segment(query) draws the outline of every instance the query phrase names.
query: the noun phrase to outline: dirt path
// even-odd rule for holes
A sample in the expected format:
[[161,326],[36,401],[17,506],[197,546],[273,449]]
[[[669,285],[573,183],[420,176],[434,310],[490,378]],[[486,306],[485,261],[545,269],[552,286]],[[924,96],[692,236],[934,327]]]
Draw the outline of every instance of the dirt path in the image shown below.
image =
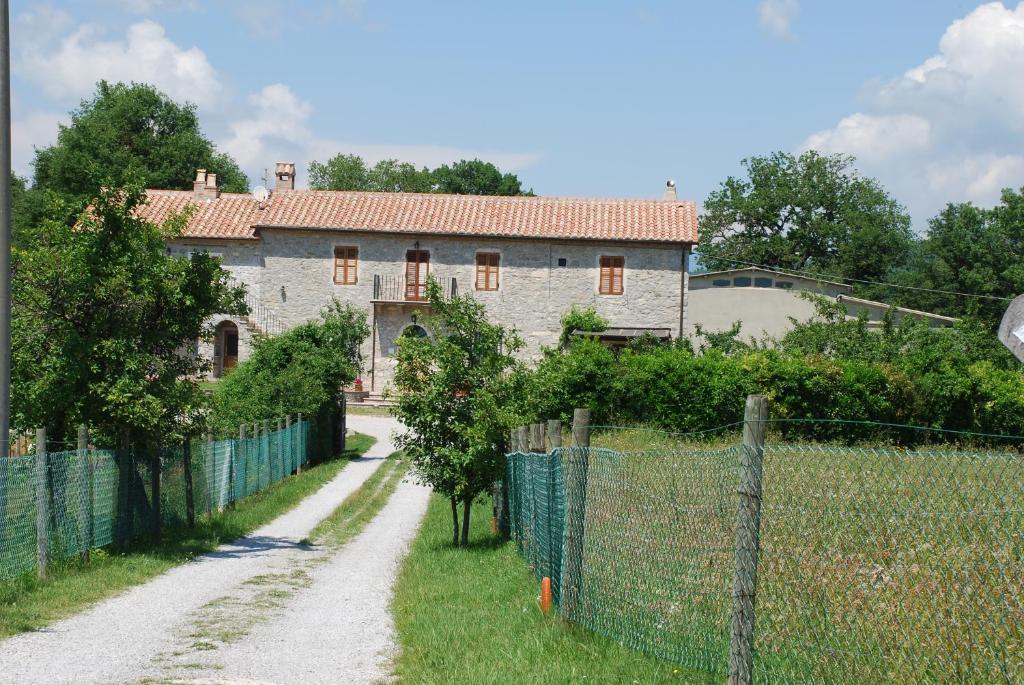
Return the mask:
[[406,482],[362,534],[339,550],[310,549],[299,542],[380,466],[383,458],[393,450],[389,435],[398,424],[385,417],[350,416],[349,427],[379,439],[364,458],[351,463],[338,476],[290,512],[250,535],[46,629],[0,641],[0,682],[5,683],[244,682],[278,683],[347,682],[370,683],[385,676],[394,633],[387,605],[397,565],[426,510],[427,490]]

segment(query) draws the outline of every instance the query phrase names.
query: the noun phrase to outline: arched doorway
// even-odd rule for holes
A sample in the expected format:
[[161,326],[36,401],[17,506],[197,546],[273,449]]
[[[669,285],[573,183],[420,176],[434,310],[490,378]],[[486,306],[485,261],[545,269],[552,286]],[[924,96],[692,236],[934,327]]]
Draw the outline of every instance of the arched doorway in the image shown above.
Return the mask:
[[418,324],[414,323],[407,326],[402,330],[401,337],[420,338],[428,337],[428,333],[424,327]]
[[225,320],[217,325],[216,330],[214,361],[214,377],[223,377],[236,367],[238,362],[238,346],[239,337],[237,325],[233,321]]

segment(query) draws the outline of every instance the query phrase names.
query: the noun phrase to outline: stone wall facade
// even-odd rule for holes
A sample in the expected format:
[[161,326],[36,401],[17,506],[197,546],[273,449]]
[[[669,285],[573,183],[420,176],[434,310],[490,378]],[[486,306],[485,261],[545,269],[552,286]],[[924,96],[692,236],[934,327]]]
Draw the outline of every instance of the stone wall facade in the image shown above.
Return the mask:
[[[404,278],[407,250],[417,249],[429,251],[429,272],[447,286],[454,277],[459,294],[471,294],[485,305],[492,321],[518,329],[525,342],[524,359],[538,360],[544,346],[556,346],[561,328],[560,319],[572,305],[593,306],[612,326],[669,328],[674,336],[685,335],[684,307],[689,246],[673,244],[604,243],[574,240],[496,239],[338,231],[263,228],[259,240],[233,246],[226,241],[179,241],[170,248],[178,254],[201,248],[223,255],[225,265],[268,308],[290,327],[313,318],[334,298],[362,309],[374,325],[374,336],[364,344],[364,381],[380,392],[392,377],[394,341],[412,321],[413,312],[422,311],[422,305],[411,303],[372,303],[375,275],[399,282]],[[599,294],[599,261],[602,256],[623,256],[625,261],[622,296]],[[339,285],[334,283],[334,251],[337,246],[358,248],[357,284]],[[475,291],[476,255],[480,252],[500,254],[497,291]]]

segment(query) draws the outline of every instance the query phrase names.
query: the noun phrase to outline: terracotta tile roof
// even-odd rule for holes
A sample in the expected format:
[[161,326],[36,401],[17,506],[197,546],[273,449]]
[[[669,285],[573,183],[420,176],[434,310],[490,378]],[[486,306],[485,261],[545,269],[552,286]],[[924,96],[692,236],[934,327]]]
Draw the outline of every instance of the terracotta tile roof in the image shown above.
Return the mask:
[[197,206],[183,237],[199,238],[257,239],[260,228],[292,228],[510,237],[687,243],[697,242],[697,214],[694,202],[677,200],[593,199],[294,190],[276,190],[262,210],[250,195],[225,193],[214,199],[197,199],[191,191],[147,190],[149,204],[139,212],[146,219],[157,222],[191,204]]

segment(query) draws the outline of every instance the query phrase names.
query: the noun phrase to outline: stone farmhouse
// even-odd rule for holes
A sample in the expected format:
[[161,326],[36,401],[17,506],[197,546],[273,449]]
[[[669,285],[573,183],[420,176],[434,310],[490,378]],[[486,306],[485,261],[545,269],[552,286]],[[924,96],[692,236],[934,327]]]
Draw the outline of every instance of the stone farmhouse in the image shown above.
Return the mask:
[[[815,303],[800,295],[805,292],[823,296],[845,306],[851,319],[866,311],[869,327],[879,327],[889,310],[897,323],[907,317],[924,320],[932,327],[952,326],[958,319],[851,296],[852,286],[819,278],[756,267],[747,267],[729,270],[691,274],[689,278],[689,321],[709,332],[727,332],[736,320],[741,322],[740,337],[746,341],[781,337],[792,328],[792,320],[805,321],[815,316]],[[687,332],[696,343],[695,327]]]
[[294,164],[278,163],[275,187],[264,200],[255,195],[220,193],[214,174],[199,169],[192,191],[147,190],[148,204],[140,213],[155,222],[191,205],[195,208],[181,237],[168,244],[169,253],[183,255],[202,249],[216,255],[251,295],[249,317],[216,316],[214,342],[200,345],[200,353],[213,358],[215,377],[223,374],[247,356],[253,334],[280,331],[314,318],[335,298],[366,311],[374,331],[364,346],[364,386],[379,393],[393,376],[395,341],[403,332],[430,335],[422,325],[427,274],[435,276],[448,293],[470,294],[486,305],[494,322],[517,328],[526,342],[526,358],[538,358],[543,347],[558,344],[561,317],[573,305],[592,306],[615,327],[668,331],[671,336],[687,335],[688,262],[698,237],[696,204],[678,199],[671,182],[659,200],[473,196],[433,194],[319,191],[296,189]]

